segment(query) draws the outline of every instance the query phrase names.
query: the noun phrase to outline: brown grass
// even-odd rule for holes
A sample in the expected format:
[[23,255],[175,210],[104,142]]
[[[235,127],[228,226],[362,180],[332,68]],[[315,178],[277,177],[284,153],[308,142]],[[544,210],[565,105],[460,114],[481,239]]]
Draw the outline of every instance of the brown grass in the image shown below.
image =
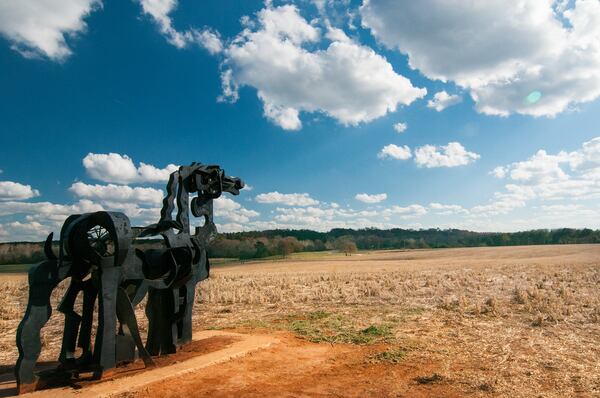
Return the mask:
[[[210,279],[200,284],[194,320],[198,328],[262,328],[289,329],[313,341],[367,343],[371,340],[361,338],[369,328],[384,328],[391,338],[389,350],[375,359],[393,362],[406,360],[443,362],[443,379],[458,386],[467,394],[486,396],[585,396],[600,395],[600,244],[506,248],[451,249],[447,250],[361,253],[348,257],[317,258],[228,266],[215,269]],[[0,304],[0,361],[7,365],[15,360],[14,332],[26,302],[27,288],[24,280],[12,277],[2,282],[3,295]],[[45,330],[43,359],[54,359],[59,348],[62,316],[55,312]],[[55,292],[54,301],[58,301],[61,292]],[[143,323],[144,316],[140,307],[138,314]]]

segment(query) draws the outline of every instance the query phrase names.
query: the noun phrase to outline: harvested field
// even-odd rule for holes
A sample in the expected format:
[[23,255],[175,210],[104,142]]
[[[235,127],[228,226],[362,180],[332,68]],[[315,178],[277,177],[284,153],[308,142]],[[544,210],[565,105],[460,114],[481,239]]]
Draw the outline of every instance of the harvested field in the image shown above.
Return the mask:
[[[529,397],[600,396],[600,244],[374,252],[344,256],[334,255],[258,263],[229,265],[214,268],[210,280],[200,284],[194,320],[198,329],[230,329],[247,333],[276,334],[283,341],[282,345],[237,361],[218,365],[205,374],[191,376],[169,389],[168,385],[156,386],[135,394],[181,396],[190,391],[209,396],[235,394],[256,395],[406,396],[436,394],[448,396],[504,396]],[[27,292],[25,276],[2,276],[3,293],[0,308],[0,362],[7,367],[16,359],[15,330],[25,305]],[[44,331],[44,351],[41,360],[55,359],[59,347],[62,316],[56,312]],[[222,391],[207,385],[218,375],[231,377],[221,383]],[[354,380],[357,388],[350,391],[344,387]],[[61,297],[56,291],[55,302]]]

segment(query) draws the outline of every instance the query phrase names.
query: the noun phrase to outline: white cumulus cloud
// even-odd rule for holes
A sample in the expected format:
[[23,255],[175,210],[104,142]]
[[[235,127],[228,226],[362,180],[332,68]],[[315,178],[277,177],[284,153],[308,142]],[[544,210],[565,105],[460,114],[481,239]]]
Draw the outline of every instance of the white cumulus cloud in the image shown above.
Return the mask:
[[211,29],[207,28],[201,30],[191,29],[183,31],[179,31],[173,27],[173,22],[169,14],[177,8],[178,4],[178,0],[138,0],[142,7],[143,12],[151,17],[157,25],[160,31],[166,38],[168,42],[178,48],[183,48],[194,43],[204,48],[212,55],[222,52],[223,46],[219,33]]
[[361,9],[362,23],[371,30],[374,36],[388,47],[397,49],[408,56],[409,65],[429,78],[453,82],[469,91],[479,112],[496,115],[516,113],[538,116],[552,116],[567,109],[570,105],[592,101],[600,96],[600,3],[596,0],[577,0],[558,4],[553,0],[523,0],[508,7],[505,0],[467,1],[425,0],[416,1],[364,0]]
[[433,98],[427,102],[427,107],[435,109],[438,113],[442,111],[448,107],[455,105],[461,102],[462,98],[458,95],[450,95],[445,91],[436,92]]
[[395,205],[383,211],[383,214],[388,215],[400,215],[404,219],[413,218],[417,217],[422,216],[428,213],[427,209],[423,206],[418,204],[415,204],[404,207]]
[[28,199],[39,196],[39,190],[33,189],[30,185],[26,185],[15,182],[9,181],[0,181],[0,201],[5,200],[23,200]]
[[374,204],[375,203],[379,203],[387,199],[387,193],[375,194],[360,193],[355,196],[355,199],[364,203]]
[[466,150],[459,142],[451,142],[444,146],[425,145],[415,149],[415,163],[420,167],[432,168],[439,167],[455,167],[469,164],[480,158],[480,155]]
[[399,122],[393,125],[394,130],[398,133],[401,133],[407,130],[408,126],[406,123]]
[[82,200],[72,205],[55,204],[50,202],[22,202],[14,201],[0,202],[0,217],[11,215],[25,215],[34,217],[29,221],[46,222],[53,221],[62,223],[67,216],[71,214],[79,214],[103,210],[101,206],[89,200]]
[[67,38],[71,38],[86,30],[86,24],[84,19],[94,11],[102,7],[101,0],[1,0],[0,5],[0,34],[8,39],[12,44],[12,49],[17,51],[27,58],[38,57],[42,56],[57,61],[67,58],[72,52],[67,42]]
[[505,167],[499,166],[498,166],[491,171],[490,174],[499,179],[505,178],[507,171]]
[[144,204],[160,206],[164,195],[163,190],[145,187],[132,187],[125,185],[116,185],[112,184],[104,185],[93,185],[80,182],[76,182],[68,189],[78,197],[95,201],[102,203],[128,203],[135,204],[139,203]]
[[436,214],[442,215],[461,214],[466,214],[470,212],[468,210],[459,205],[449,205],[433,202],[435,203],[430,203],[429,208],[437,213]]
[[100,181],[111,183],[127,184],[134,183],[156,183],[168,181],[169,175],[174,171],[178,170],[178,166],[171,164],[162,169],[160,169],[152,165],[141,163],[136,167],[131,158],[126,155],[116,154],[118,153],[100,154],[88,153],[83,160],[83,164],[86,171],[89,176]]
[[512,180],[522,183],[529,184],[536,184],[554,182],[568,179],[569,177],[562,167],[562,164],[569,162],[572,156],[565,152],[561,152],[556,155],[548,155],[545,150],[540,150],[527,160],[515,163],[505,168],[506,172]]
[[257,195],[255,199],[258,203],[275,204],[284,204],[290,206],[308,206],[315,205],[319,204],[319,201],[310,197],[309,193],[295,193],[285,194],[275,191],[273,192],[265,193]]
[[27,222],[14,221],[9,223],[0,224],[0,241],[41,241],[46,238],[50,231],[48,227],[38,222],[33,221]]
[[250,219],[259,216],[258,212],[244,208],[243,206],[230,198],[222,196],[214,200],[214,214],[217,219],[224,218],[234,223],[239,224],[248,223]]
[[[238,88],[244,86],[254,87],[263,104],[264,114],[268,119],[286,130],[298,130],[302,126],[300,112],[321,112],[335,119],[344,125],[352,125],[373,120],[396,110],[399,105],[407,105],[426,94],[426,90],[414,87],[408,79],[396,73],[389,62],[370,48],[357,43],[345,35],[343,31],[326,26],[327,32],[323,37],[321,29],[305,20],[293,4],[279,7],[268,6],[257,13],[257,22],[246,20],[247,27],[224,50],[224,69],[222,73],[223,93],[220,99],[235,102],[238,97]],[[325,49],[318,48],[324,37],[329,42]]]
[[377,157],[381,159],[390,158],[398,160],[405,160],[411,158],[412,154],[410,149],[407,145],[402,146],[398,146],[394,144],[390,144],[385,146],[384,146],[378,154]]
[[206,49],[210,54],[214,55],[220,53],[223,49],[223,44],[219,32],[207,28],[201,31],[194,32],[195,41],[200,45]]
[[[573,200],[586,200],[600,198],[600,137],[596,137],[582,144],[580,148],[572,152],[563,151],[553,154],[541,149],[527,159],[504,166],[498,166],[491,174],[498,178],[503,178],[507,180],[504,191],[496,192],[491,203],[474,207],[473,212],[489,215],[504,214],[508,213],[515,209],[525,207],[529,201],[536,200],[544,201]],[[569,206],[573,204],[566,203],[561,205]]]

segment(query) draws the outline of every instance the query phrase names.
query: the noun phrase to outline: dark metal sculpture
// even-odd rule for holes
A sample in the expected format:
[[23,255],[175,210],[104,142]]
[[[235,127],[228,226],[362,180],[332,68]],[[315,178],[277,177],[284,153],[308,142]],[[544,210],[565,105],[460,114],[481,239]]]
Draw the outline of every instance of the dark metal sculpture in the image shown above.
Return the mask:
[[[40,331],[51,316],[50,295],[59,282],[70,277],[70,284],[58,308],[65,316],[62,346],[59,358],[60,365],[50,377],[70,378],[84,372],[92,372],[95,378],[106,376],[120,363],[134,361],[139,354],[146,367],[154,366],[152,356],[173,353],[178,347],[192,340],[192,312],[197,282],[208,278],[210,269],[206,248],[217,232],[213,219],[213,200],[225,192],[237,195],[244,185],[239,178],[226,176],[219,166],[194,163],[189,166],[183,166],[170,175],[159,222],[143,228],[131,227],[126,215],[115,212],[100,212],[69,216],[61,229],[58,258],[52,251],[53,233],[48,236],[45,246],[47,260],[36,265],[29,272],[29,299],[26,312],[17,330],[17,344],[19,355],[15,370],[19,393],[32,391],[44,384],[46,377],[34,374],[34,368],[41,351]],[[146,312],[149,323],[145,346],[140,335],[134,309],[147,295]],[[162,235],[164,244],[162,248],[142,250],[136,246],[134,239]],[[190,233],[189,210],[194,215],[203,224]],[[96,300],[98,304],[96,337],[93,346],[91,341]],[[75,312],[76,298],[82,294],[82,314]],[[81,355],[75,356],[76,348],[81,348]],[[190,194],[197,194],[190,203]]]

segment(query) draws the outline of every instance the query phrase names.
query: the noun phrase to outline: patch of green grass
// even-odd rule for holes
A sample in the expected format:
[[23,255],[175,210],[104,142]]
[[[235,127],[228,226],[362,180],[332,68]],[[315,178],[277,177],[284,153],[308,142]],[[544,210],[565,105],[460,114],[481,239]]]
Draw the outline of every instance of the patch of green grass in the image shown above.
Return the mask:
[[266,320],[245,320],[238,323],[237,327],[283,330],[290,330],[303,339],[316,343],[345,344],[354,344],[361,345],[393,341],[395,332],[394,327],[395,323],[374,324],[365,328],[356,326],[356,320],[347,316],[320,310],[304,313],[288,315],[282,318]]
[[332,315],[332,314],[325,311],[323,311],[319,310],[319,311],[310,312],[306,314],[306,317],[311,320],[318,320],[326,318]]
[[385,325],[379,325],[381,326],[374,325],[372,325],[360,331],[363,334],[368,336],[379,337],[383,337],[391,334],[389,326]]
[[324,343],[371,344],[378,342],[387,341],[394,337],[391,325],[372,325],[366,328],[356,328],[350,319],[342,315],[328,313],[324,311],[316,311],[304,315],[288,318],[288,328],[301,337],[316,343]]
[[406,356],[408,351],[403,348],[391,348],[381,352],[377,353],[371,357],[371,363],[390,363],[395,364],[399,363],[404,360]]

